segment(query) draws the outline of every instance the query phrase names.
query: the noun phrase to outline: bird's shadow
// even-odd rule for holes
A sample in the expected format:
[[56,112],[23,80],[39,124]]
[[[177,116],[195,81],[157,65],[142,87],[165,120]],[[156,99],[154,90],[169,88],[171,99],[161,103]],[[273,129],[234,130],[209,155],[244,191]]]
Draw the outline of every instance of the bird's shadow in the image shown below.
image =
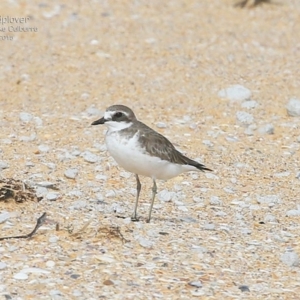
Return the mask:
[[[252,8],[259,5],[264,3],[276,5],[281,5],[281,4],[277,2],[273,2],[272,0],[255,0],[253,4],[248,7]],[[250,0],[243,0],[241,1],[240,1],[234,4],[235,8],[236,7],[244,8],[246,6],[249,1]]]
[[[187,222],[183,220],[185,219],[178,217],[180,218],[176,218],[164,217],[166,218],[160,217],[151,217],[150,223],[149,221],[148,223],[146,217],[140,216],[139,217],[135,219],[131,219],[132,222],[143,222],[147,224],[150,224],[155,221],[162,222],[166,222],[166,221],[174,223],[196,223],[196,221],[194,222]],[[120,215],[116,215],[117,218],[125,219],[129,217],[128,216]]]

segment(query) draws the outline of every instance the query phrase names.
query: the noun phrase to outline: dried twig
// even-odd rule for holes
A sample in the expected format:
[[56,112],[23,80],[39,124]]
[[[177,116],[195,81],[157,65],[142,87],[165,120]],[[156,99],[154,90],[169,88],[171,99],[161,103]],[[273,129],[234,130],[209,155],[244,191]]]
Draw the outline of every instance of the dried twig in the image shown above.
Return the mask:
[[[102,226],[97,229],[97,233],[102,234],[100,235],[105,235],[106,237],[117,238],[121,239],[122,243],[127,242],[129,241],[127,240],[126,240],[120,230],[120,227],[118,226]],[[85,223],[82,228],[81,228],[77,231],[75,233],[71,233],[71,236],[78,238],[82,235],[83,235],[87,228],[91,223],[93,219],[91,219]]]
[[94,219],[91,219],[87,221],[84,225],[84,226],[74,233],[71,234],[71,236],[78,237],[82,232],[83,234],[83,232],[89,225],[92,221]]
[[99,232],[105,233],[108,238],[108,236],[121,239],[122,243],[128,242],[128,240],[124,238],[123,234],[121,233],[120,228],[119,226],[112,226],[110,227],[101,227],[98,229],[98,233]]
[[46,212],[44,212],[41,217],[38,218],[37,221],[35,228],[29,234],[17,236],[3,237],[1,238],[0,236],[0,240],[10,239],[17,238],[15,239],[22,238],[31,238],[36,232],[44,223],[46,220]]

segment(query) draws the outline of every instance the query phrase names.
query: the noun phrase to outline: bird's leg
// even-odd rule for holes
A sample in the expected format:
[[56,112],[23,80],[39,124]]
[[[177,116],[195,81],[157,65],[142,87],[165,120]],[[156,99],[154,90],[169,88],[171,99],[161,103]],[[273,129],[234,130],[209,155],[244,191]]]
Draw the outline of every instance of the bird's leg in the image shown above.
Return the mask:
[[157,192],[157,187],[155,179],[153,179],[152,195],[152,199],[151,203],[148,217],[147,222],[148,223],[150,222],[152,210],[154,204],[155,196]]
[[139,197],[141,189],[141,184],[139,178],[137,174],[135,174],[137,183],[137,192],[135,205],[133,214],[131,219],[134,221],[135,221],[139,220],[137,218],[137,209]]

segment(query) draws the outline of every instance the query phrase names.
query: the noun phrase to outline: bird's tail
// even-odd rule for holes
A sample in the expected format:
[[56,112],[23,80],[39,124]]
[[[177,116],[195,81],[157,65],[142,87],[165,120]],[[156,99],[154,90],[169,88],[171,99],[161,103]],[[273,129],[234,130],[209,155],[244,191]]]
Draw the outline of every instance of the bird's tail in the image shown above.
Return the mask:
[[195,167],[201,171],[212,171],[210,172],[214,171],[208,168],[204,165],[192,160],[191,160],[187,163],[190,165]]

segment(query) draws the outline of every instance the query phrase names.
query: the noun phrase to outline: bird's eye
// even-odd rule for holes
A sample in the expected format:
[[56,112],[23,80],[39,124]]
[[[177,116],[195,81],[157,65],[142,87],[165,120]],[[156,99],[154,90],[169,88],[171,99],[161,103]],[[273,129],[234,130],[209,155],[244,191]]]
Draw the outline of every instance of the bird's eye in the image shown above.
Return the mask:
[[123,113],[121,112],[117,112],[115,115],[116,118],[119,118],[123,116]]

